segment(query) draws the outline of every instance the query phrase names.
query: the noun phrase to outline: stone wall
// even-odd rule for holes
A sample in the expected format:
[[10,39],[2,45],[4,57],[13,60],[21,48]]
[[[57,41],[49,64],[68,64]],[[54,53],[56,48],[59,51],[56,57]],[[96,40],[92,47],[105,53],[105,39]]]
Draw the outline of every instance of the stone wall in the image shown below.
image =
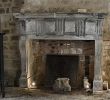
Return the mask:
[[27,12],[73,12],[78,9],[81,8],[88,9],[90,13],[91,12],[107,12],[108,10],[108,4],[109,0],[25,0],[24,7],[23,5],[22,11]]
[[23,3],[22,0],[0,0],[0,29],[1,29],[0,31],[6,33],[6,35],[4,37],[4,57],[5,73],[5,82],[7,86],[13,86],[18,84],[18,79],[19,75],[18,70],[20,73],[19,69],[20,71],[20,58],[18,46],[18,40],[19,38],[17,34],[16,35],[15,24],[15,20],[12,14],[14,12],[18,12],[20,11],[20,7],[22,6],[19,6]]
[[109,82],[109,88],[110,86],[110,40],[105,40],[103,43],[103,60],[102,58],[103,62],[102,60],[103,64],[103,69],[102,73],[103,75],[103,79]]

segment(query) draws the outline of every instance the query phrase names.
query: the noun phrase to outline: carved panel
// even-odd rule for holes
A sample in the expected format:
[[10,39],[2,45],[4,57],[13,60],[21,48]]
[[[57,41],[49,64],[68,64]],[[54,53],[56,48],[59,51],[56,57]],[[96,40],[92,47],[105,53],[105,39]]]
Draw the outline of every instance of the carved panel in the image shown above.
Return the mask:
[[46,20],[44,26],[46,35],[47,34],[51,34],[55,33],[55,27],[56,29],[55,22],[56,21],[50,20]]
[[86,22],[86,28],[85,26],[86,30],[85,28],[85,33],[91,35],[89,34],[93,35],[91,34],[96,34],[96,23],[94,22]]
[[32,20],[28,21],[27,19],[26,24],[26,33],[29,34],[36,33],[36,24],[35,20]]
[[65,21],[65,32],[68,33],[74,33],[75,31],[75,21],[69,20],[71,21]]

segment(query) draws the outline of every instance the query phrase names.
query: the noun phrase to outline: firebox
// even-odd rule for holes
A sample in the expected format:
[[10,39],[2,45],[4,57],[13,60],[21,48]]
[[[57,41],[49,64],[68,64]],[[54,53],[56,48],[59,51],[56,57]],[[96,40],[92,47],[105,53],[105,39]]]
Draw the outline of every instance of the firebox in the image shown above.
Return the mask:
[[[54,83],[54,81],[58,78],[65,78],[65,77],[70,79],[70,84],[72,88],[80,88],[81,86],[83,81],[83,80],[81,80],[80,80],[79,73],[79,56],[77,55],[56,55],[48,54],[46,58],[46,78],[45,78],[46,80],[45,85],[48,87],[52,87]],[[81,83],[80,81],[81,81],[82,81]],[[81,84],[78,84],[79,83]]]
[[21,70],[22,72],[21,77],[19,82],[20,86],[20,87],[37,88],[43,87],[47,87],[51,88],[53,84],[55,79],[59,77],[61,78],[66,77],[70,79],[70,84],[72,88],[72,89],[83,88],[83,81],[84,77],[87,77],[92,85],[93,91],[93,93],[98,93],[102,91],[102,82],[103,84],[102,76],[101,72],[102,72],[101,64],[102,42],[102,28],[104,16],[106,14],[98,13],[69,13],[71,14],[65,13],[51,13],[35,14],[31,14],[27,13],[29,14],[14,14],[18,21],[17,26],[18,35],[20,33],[19,45],[21,56]]

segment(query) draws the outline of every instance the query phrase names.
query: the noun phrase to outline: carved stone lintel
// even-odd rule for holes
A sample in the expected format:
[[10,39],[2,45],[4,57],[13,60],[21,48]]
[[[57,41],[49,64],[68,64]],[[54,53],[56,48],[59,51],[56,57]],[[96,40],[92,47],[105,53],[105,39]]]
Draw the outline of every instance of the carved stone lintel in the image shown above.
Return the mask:
[[19,46],[21,57],[21,76],[19,81],[20,87],[27,87],[27,80],[26,67],[26,37],[25,36],[21,36],[19,42]]

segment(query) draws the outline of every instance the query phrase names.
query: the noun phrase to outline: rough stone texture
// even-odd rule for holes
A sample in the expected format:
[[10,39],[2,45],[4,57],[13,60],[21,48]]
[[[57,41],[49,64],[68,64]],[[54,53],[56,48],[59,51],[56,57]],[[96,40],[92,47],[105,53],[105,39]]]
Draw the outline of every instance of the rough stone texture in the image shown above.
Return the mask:
[[109,74],[110,68],[110,40],[107,40],[103,42],[103,70],[102,75],[103,73],[103,79],[106,81],[108,81],[109,87],[110,89],[110,72]]
[[70,92],[71,91],[71,87],[69,83],[69,78],[58,78],[57,80],[56,78],[54,85],[53,86],[53,90],[56,92]]
[[28,11],[35,12],[52,12],[50,11],[55,12],[72,12],[78,9],[78,8],[82,8],[87,9],[90,11],[95,12],[107,12],[108,6],[108,4],[109,0],[104,0],[106,1],[100,0],[91,0],[93,1],[89,0],[76,0],[78,1],[74,0],[25,0],[24,7],[23,5],[22,11],[30,12]]
[[57,94],[50,91],[45,91],[37,89],[39,90],[35,90],[22,89],[18,88],[20,89],[16,88],[11,88],[13,87],[6,89],[7,93],[6,91],[6,96],[5,98],[1,98],[0,96],[0,100],[110,100],[110,92],[105,93],[104,91],[103,95],[88,95],[85,93],[83,92],[85,91],[74,91],[67,94]]
[[11,86],[18,85],[18,81],[20,76],[20,58],[18,44],[18,38],[19,38],[17,34],[16,36],[16,33],[15,20],[12,14],[13,10],[11,9],[16,6],[16,9],[20,9],[20,5],[19,3],[19,7],[15,5],[15,2],[19,1],[18,2],[20,1],[18,0],[0,0],[0,30],[1,28],[0,32],[3,32],[7,34],[4,37],[4,63],[5,67],[4,65],[5,69],[5,83],[7,86]]

